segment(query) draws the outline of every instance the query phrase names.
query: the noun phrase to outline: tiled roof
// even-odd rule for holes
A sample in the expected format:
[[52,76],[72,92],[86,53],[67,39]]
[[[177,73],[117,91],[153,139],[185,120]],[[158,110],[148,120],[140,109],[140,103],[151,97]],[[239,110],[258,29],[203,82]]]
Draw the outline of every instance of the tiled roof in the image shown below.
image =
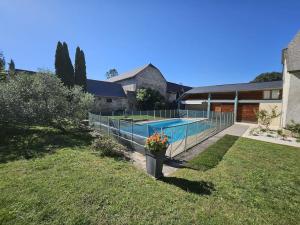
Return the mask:
[[167,82],[167,91],[170,92],[175,92],[173,93],[181,92],[185,92],[191,89],[192,89],[192,87],[186,86],[183,85],[170,82]]
[[106,81],[110,82],[114,82],[127,79],[132,78],[139,74],[141,72],[148,67],[152,67],[157,68],[154,66],[150,63],[150,64],[145,65],[141,67],[137,68],[133,70],[117,76],[111,78]]
[[283,81],[274,81],[270,82],[266,82],[250,83],[245,83],[229,84],[221,85],[209,86],[197,87],[190,90],[185,93],[187,94],[206,93],[226,92],[245,91],[252,91],[263,90],[278,89],[282,89],[283,85]]
[[126,95],[121,85],[117,83],[113,83],[104,81],[102,81],[87,79],[87,90],[88,92],[97,96],[114,97],[126,97]]

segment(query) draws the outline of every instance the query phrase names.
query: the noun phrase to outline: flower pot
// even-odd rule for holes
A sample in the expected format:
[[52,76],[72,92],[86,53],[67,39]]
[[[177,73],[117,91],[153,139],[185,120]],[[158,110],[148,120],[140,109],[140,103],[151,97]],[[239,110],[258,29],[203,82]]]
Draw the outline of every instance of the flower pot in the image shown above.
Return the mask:
[[146,151],[146,163],[147,173],[156,178],[157,179],[163,177],[163,173],[162,172],[164,159],[166,151],[166,149],[158,152],[154,152]]

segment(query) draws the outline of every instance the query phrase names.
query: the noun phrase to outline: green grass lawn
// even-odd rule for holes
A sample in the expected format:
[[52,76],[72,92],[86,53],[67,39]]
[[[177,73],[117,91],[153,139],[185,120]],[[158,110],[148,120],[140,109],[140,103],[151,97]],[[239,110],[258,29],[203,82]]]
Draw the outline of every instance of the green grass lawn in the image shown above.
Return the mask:
[[214,167],[221,161],[223,157],[226,153],[239,137],[236,136],[226,135],[225,136],[207,148],[207,149],[187,163],[187,166],[194,169],[205,171]]
[[[151,224],[282,224],[287,225],[300,224],[300,149],[267,143],[243,138],[239,138],[227,152],[217,166],[204,172],[187,168],[178,170],[173,176],[160,181],[154,180],[143,172],[138,170],[126,161],[110,158],[102,158],[95,155],[88,148],[91,140],[86,134],[64,134],[53,129],[47,129],[37,128],[15,134],[9,133],[9,137],[5,137],[0,145],[2,151],[0,169],[0,224]],[[30,152],[29,156],[21,152],[21,156],[16,155],[23,145]],[[26,144],[20,144],[15,140],[20,140]],[[35,140],[27,142],[27,138]],[[55,141],[51,144],[52,137]]]

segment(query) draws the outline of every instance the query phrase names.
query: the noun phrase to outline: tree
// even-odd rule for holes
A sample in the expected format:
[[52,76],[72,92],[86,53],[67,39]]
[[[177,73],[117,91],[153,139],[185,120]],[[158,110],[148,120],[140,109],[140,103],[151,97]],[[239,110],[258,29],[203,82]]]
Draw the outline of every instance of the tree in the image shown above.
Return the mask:
[[2,80],[6,80],[5,63],[6,65],[5,58],[2,52],[0,52],[0,81]]
[[157,91],[150,88],[140,88],[142,89],[138,89],[136,95],[136,99],[137,105],[140,110],[159,109],[165,106],[165,100],[163,96]]
[[84,52],[78,47],[76,48],[75,61],[75,85],[81,86],[85,92],[87,89],[87,84],[86,69],[86,65]]
[[60,42],[58,42],[57,45],[55,57],[55,68],[56,74],[62,81],[65,86],[70,87],[74,86],[74,69],[70,58],[67,44],[64,41],[63,44]]
[[9,72],[8,72],[10,77],[13,77],[15,74],[15,64],[13,60],[11,58],[9,65]]
[[78,126],[82,120],[86,118],[87,114],[93,103],[94,99],[91,94],[83,92],[79,86],[71,88],[64,86],[60,79],[52,74],[46,73],[38,73],[33,76],[25,73],[20,73],[15,79],[11,79],[6,82],[0,82],[0,103],[1,107],[0,114],[0,125],[3,127],[8,124],[12,125],[16,124],[31,125],[49,125],[63,130],[69,126]]
[[112,69],[110,69],[107,73],[106,71],[106,75],[105,73],[107,79],[117,76],[118,76],[118,71],[114,68]]
[[282,73],[278,72],[265,72],[267,73],[262,73],[255,78],[255,79],[251,81],[251,83],[262,82],[274,81],[278,81],[282,80]]

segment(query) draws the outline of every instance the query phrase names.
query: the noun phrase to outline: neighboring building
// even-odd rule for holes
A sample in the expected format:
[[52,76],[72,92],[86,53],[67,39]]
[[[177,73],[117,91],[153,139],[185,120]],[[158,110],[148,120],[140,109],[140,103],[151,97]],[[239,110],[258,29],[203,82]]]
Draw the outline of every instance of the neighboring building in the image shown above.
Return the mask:
[[166,100],[170,103],[175,102],[181,94],[182,94],[186,91],[191,89],[191,87],[181,85],[175,83],[167,82],[160,70],[156,67],[150,63],[144,66],[125,73],[111,78],[106,81],[119,84],[123,87],[128,99],[128,105],[130,109],[135,109],[136,105],[135,94],[138,89],[143,88],[150,88],[159,91],[161,95],[165,97]]
[[298,123],[300,123],[300,31],[294,38],[290,43],[287,48],[283,50],[282,58],[283,70],[283,81],[279,81],[255,83],[247,83],[220,85],[213,86],[199,87],[193,89],[183,94],[180,99],[181,107],[188,109],[203,110],[219,112],[234,112],[236,122],[244,122],[257,123],[257,119],[255,115],[256,111],[264,109],[270,111],[275,107],[281,115],[272,122],[271,126],[276,127],[284,127],[293,120]]
[[94,111],[105,111],[107,112],[115,110],[123,110],[128,109],[128,102],[127,97],[121,85],[116,83],[112,83],[103,81],[99,81],[95,80],[87,79],[87,91],[95,96],[95,104],[93,110]]
[[[282,94],[283,81],[274,81],[272,82],[250,83],[245,83],[221,85],[198,87],[186,92],[181,98],[181,103],[185,109],[198,110],[204,110],[218,112],[235,112],[235,121],[240,122],[244,122],[257,123],[256,112],[262,109],[270,110],[275,107],[277,108],[278,112],[281,112]],[[273,126],[280,126],[280,118],[279,118],[273,122]]]

